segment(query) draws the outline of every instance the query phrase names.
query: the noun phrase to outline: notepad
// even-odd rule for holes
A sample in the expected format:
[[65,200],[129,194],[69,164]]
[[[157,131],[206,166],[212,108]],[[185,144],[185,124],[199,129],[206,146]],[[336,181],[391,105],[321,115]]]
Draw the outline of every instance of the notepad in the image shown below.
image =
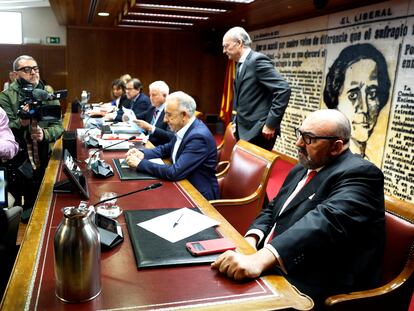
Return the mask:
[[212,227],[219,225],[219,222],[211,218],[193,210],[186,208],[182,208],[160,216],[159,216],[147,221],[139,223],[137,225],[155,234],[164,239],[173,243],[182,240],[203,230]]

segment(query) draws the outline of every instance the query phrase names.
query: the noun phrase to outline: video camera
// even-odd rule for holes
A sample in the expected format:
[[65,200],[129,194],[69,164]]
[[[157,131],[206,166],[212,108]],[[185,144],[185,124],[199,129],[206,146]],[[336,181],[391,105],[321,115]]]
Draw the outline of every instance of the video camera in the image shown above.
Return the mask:
[[[59,100],[67,97],[67,90],[62,90],[52,93],[48,93],[46,90],[34,88],[32,84],[25,84],[22,89],[23,98],[19,102],[20,108],[18,112],[18,116],[22,119],[34,119],[38,121],[56,121],[60,120],[61,116],[61,109],[60,105],[43,105],[43,101],[46,101],[58,99]],[[23,108],[27,103],[29,106],[29,110],[26,112]]]

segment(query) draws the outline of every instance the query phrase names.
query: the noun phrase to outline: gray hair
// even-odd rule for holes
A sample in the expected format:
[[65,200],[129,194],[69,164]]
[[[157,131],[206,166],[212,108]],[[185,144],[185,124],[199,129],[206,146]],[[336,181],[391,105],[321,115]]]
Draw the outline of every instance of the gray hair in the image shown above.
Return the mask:
[[189,95],[181,91],[177,91],[177,92],[172,93],[167,96],[167,100],[177,100],[179,104],[180,110],[185,110],[191,118],[192,117],[193,117],[196,110],[196,103],[194,99]]
[[18,57],[14,60],[13,65],[13,71],[16,71],[18,68],[19,62],[22,60],[32,60],[36,62],[37,64],[37,62],[33,57],[26,55],[22,55]]
[[245,47],[250,47],[252,42],[250,37],[249,35],[244,28],[240,27],[236,26],[238,27],[234,27],[227,31],[228,32],[224,35],[227,35],[232,38],[233,41],[238,41],[240,40]]
[[169,93],[169,88],[167,84],[163,81],[159,80],[160,81],[155,81],[150,84],[149,87],[150,91],[153,90],[158,90],[165,96],[167,96]]

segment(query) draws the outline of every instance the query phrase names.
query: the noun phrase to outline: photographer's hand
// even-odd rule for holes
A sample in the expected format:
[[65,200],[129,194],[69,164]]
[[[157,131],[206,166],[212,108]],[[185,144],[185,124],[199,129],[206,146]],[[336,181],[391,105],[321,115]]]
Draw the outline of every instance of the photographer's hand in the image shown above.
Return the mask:
[[37,125],[36,127],[32,127],[31,136],[32,140],[35,141],[39,141],[37,142],[43,141],[44,137],[43,129],[41,128]]
[[[20,123],[22,127],[26,127],[29,126],[30,122],[30,119],[24,119],[20,118]],[[28,111],[29,113],[29,104],[25,104],[22,108],[23,111],[27,113]]]

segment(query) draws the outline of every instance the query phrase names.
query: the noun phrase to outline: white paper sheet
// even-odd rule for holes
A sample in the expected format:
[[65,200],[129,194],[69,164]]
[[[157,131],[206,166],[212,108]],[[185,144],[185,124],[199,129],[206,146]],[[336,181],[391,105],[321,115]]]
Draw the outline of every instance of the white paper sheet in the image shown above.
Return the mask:
[[198,212],[186,208],[182,208],[144,222],[138,223],[137,225],[173,243],[181,240],[208,228],[219,225],[220,223]]

